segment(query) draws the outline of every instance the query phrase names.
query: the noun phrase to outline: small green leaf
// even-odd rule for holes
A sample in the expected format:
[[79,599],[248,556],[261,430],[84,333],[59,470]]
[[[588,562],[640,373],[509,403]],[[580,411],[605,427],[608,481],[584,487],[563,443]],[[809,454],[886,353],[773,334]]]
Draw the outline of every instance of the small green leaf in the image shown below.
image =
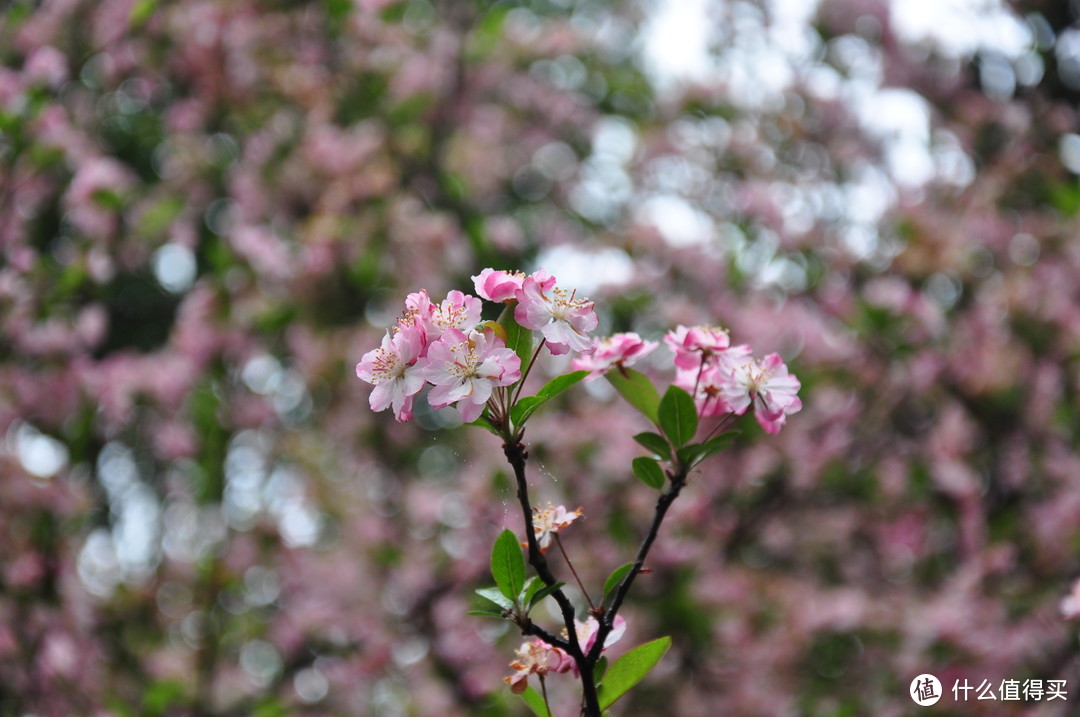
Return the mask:
[[129,16],[129,27],[136,28],[141,26],[147,21],[157,8],[157,0],[138,0],[132,7]]
[[665,460],[669,460],[671,455],[671,449],[666,439],[656,433],[648,432],[643,432],[633,436],[634,440],[653,453]]
[[594,668],[594,681],[597,686],[601,684],[609,664],[608,658],[606,656],[602,656],[597,662],[596,666]]
[[678,462],[683,465],[690,467],[696,463],[704,449],[702,444],[698,443],[694,443],[682,447],[677,451],[676,456]]
[[494,543],[491,558],[491,570],[496,583],[501,593],[512,602],[520,595],[525,583],[525,565],[520,544],[513,531],[508,529],[503,531]]
[[493,609],[476,609],[467,611],[467,615],[473,616],[490,617],[500,619],[505,619],[504,611]]
[[613,571],[605,582],[602,595],[602,604],[606,606],[609,597],[613,596],[617,588],[624,578],[633,568],[633,563],[627,563]]
[[663,637],[634,648],[615,661],[608,669],[598,693],[601,709],[606,709],[644,678],[655,666],[669,649],[671,642],[670,637]]
[[680,448],[691,440],[696,432],[698,423],[697,409],[693,400],[685,390],[676,386],[670,386],[659,404],[658,411],[659,425],[664,435],[669,439],[676,449]]
[[482,325],[485,331],[490,330],[506,344],[508,337],[505,327],[494,321],[486,321],[482,323]]
[[549,586],[545,586],[532,595],[528,604],[528,608],[531,609],[542,600],[552,594],[557,590],[564,586],[565,582],[558,582]]
[[737,430],[723,433],[712,438],[702,444],[704,451],[699,460],[703,460],[727,449],[734,441],[734,439],[742,432]]
[[543,582],[536,576],[532,576],[527,578],[519,596],[518,604],[523,605],[528,605],[533,595],[543,586]]
[[482,428],[496,435],[500,435],[498,430],[488,417],[488,409],[486,406],[483,413],[475,420],[465,425],[468,425]]
[[519,428],[541,406],[548,401],[581,381],[590,372],[582,370],[568,373],[555,377],[541,388],[536,396],[521,398],[511,411],[511,419],[514,426]]
[[510,609],[514,606],[514,602],[503,594],[498,588],[492,587],[477,589],[474,593],[496,605],[501,609]]
[[517,302],[508,302],[498,319],[498,323],[506,330],[506,346],[515,351],[521,360],[520,369],[524,374],[532,357],[533,347],[533,336],[532,331],[519,325],[514,318],[514,311]]
[[716,436],[701,444],[692,444],[685,446],[678,451],[677,456],[679,462],[688,467],[693,467],[705,459],[726,449],[733,441],[739,432],[733,431]]
[[541,694],[531,687],[527,687],[520,696],[525,703],[533,712],[538,717],[552,717]]
[[660,395],[650,380],[641,373],[629,368],[623,368],[607,372],[605,376],[621,396],[635,408],[656,425],[658,422],[658,408],[660,401]]
[[650,487],[656,489],[662,489],[665,479],[665,474],[655,459],[647,457],[638,457],[633,459],[632,464],[632,469],[635,476],[644,483]]

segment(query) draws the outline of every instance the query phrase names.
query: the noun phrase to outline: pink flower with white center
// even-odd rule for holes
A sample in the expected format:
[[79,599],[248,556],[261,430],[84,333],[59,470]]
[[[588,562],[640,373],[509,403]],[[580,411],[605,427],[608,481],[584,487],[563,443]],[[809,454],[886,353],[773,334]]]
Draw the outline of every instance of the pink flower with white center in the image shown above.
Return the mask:
[[752,351],[748,345],[739,345],[720,350],[715,350],[701,356],[705,360],[692,368],[677,368],[674,384],[690,393],[695,400],[700,416],[714,416],[734,412],[724,396],[732,390],[729,385],[734,381],[733,376],[735,369],[751,360]]
[[369,398],[370,407],[377,412],[392,406],[397,420],[402,423],[412,418],[413,396],[423,388],[424,379],[417,361],[424,347],[423,329],[415,325],[390,331],[384,336],[381,346],[365,354],[356,366],[357,377],[375,386]]
[[703,326],[687,327],[680,324],[676,329],[667,333],[664,338],[665,343],[676,355],[674,363],[678,368],[696,369],[700,366],[703,358],[713,353],[722,351],[730,346],[730,340],[727,330],[713,326]]
[[[588,653],[595,644],[600,625],[596,618],[590,616],[585,622],[575,620],[575,631],[578,642],[583,652]],[[626,631],[626,620],[621,616],[617,615],[612,624],[612,629],[605,639],[602,649],[604,651],[619,641]],[[575,675],[580,674],[576,663],[560,650],[559,652],[566,656],[565,660],[556,666],[550,667],[551,671],[563,673],[571,669]],[[562,637],[568,640],[568,634],[565,627],[562,632]]]
[[568,526],[575,520],[583,514],[580,507],[574,511],[567,511],[565,507],[561,505],[555,507],[549,502],[547,508],[533,507],[533,520],[532,520],[534,532],[541,552],[546,552],[550,545],[552,536]]
[[546,286],[531,275],[523,281],[522,288],[517,294],[518,305],[515,309],[515,321],[526,328],[541,331],[552,354],[561,355],[570,350],[581,352],[592,349],[593,339],[587,334],[596,328],[598,321],[591,301],[574,299],[574,294],[553,285]]
[[[594,646],[599,628],[599,622],[592,616],[585,622],[576,621],[576,629],[578,640],[584,652],[588,653]],[[612,624],[612,629],[604,640],[603,650],[607,649],[620,640],[626,630],[626,620],[621,616],[617,615]]]
[[513,350],[506,348],[502,340],[493,334],[475,331],[466,336],[459,328],[446,328],[439,340],[430,344],[421,371],[423,378],[435,386],[427,398],[433,407],[441,408],[456,402],[464,422],[472,422],[479,417],[494,388],[511,385],[520,379],[520,358]]
[[464,332],[469,332],[480,322],[482,305],[479,299],[456,290],[451,291],[441,304],[434,304],[425,289],[409,294],[406,299],[406,309],[398,321],[398,326],[417,325],[424,327],[426,342],[436,341],[447,328],[455,328]]
[[575,370],[589,370],[591,373],[585,377],[586,381],[595,380],[614,367],[630,366],[640,358],[655,350],[659,344],[653,341],[645,341],[637,333],[627,332],[615,334],[599,341],[590,353],[574,359],[571,366]]
[[797,395],[801,385],[798,379],[790,373],[778,354],[772,353],[760,361],[751,359],[736,367],[732,374],[732,380],[723,386],[723,397],[727,402],[732,412],[739,414],[744,413],[753,401],[755,417],[766,432],[774,435],[778,433],[786,421],[786,416],[799,411],[803,405]]
[[435,328],[434,334],[429,329],[429,337],[433,340],[441,336],[444,331],[452,328],[464,332],[470,332],[479,322],[481,317],[482,303],[480,299],[453,289],[439,306],[433,308],[430,318],[431,323]]
[[573,662],[572,658],[559,648],[552,646],[541,640],[538,639],[525,643],[515,652],[517,659],[510,663],[510,667],[515,670],[514,674],[503,678],[514,694],[522,694],[528,686],[528,677],[533,674],[543,676],[550,672],[565,673]]

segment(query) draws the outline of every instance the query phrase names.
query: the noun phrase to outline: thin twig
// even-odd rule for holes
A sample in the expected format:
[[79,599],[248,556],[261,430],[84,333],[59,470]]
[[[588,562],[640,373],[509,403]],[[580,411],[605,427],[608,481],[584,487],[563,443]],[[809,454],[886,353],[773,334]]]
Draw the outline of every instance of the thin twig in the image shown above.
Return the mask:
[[553,533],[555,541],[578,585],[585,597],[591,609],[595,611],[596,607],[588,593],[562,544],[558,533]]

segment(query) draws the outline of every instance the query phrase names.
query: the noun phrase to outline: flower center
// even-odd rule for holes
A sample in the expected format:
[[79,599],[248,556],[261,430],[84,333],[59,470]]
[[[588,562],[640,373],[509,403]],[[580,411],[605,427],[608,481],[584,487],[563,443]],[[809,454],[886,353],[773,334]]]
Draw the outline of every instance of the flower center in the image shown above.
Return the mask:
[[478,376],[477,369],[479,362],[479,357],[475,352],[469,342],[465,341],[451,346],[451,352],[454,360],[446,362],[447,370],[452,375],[458,378],[470,378]]
[[406,367],[395,353],[380,348],[376,350],[376,354],[374,359],[372,372],[373,376],[373,383],[377,384],[384,382],[403,378]]

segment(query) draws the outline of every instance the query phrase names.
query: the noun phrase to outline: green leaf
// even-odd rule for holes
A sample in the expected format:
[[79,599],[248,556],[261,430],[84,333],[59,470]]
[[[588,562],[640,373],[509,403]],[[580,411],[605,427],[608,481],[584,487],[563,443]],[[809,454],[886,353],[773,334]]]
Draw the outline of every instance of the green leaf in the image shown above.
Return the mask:
[[511,419],[514,426],[519,427],[541,406],[549,400],[570,388],[582,380],[590,372],[583,370],[572,372],[555,377],[542,387],[535,396],[520,399],[511,411]]
[[609,665],[608,657],[602,656],[597,662],[596,666],[594,668],[594,680],[596,685],[599,686],[602,682],[604,676]]
[[609,597],[613,596],[615,591],[626,575],[630,572],[633,567],[633,563],[627,563],[613,571],[605,582],[602,595],[602,604],[606,606]]
[[522,605],[528,605],[533,595],[543,586],[543,582],[536,576],[527,578],[520,594],[518,602]]
[[697,408],[693,400],[685,390],[676,386],[670,386],[659,404],[658,411],[659,425],[664,435],[669,439],[676,449],[680,448],[691,440],[696,432],[698,424]]
[[598,693],[601,709],[606,709],[644,678],[655,666],[669,649],[671,642],[671,637],[663,637],[634,648],[615,661],[608,669]]
[[132,7],[129,16],[129,26],[133,28],[137,28],[143,25],[150,17],[157,8],[157,0],[138,0]]
[[488,587],[475,590],[476,594],[496,605],[501,609],[511,609],[514,605],[514,601],[503,595],[500,589],[493,587]]
[[187,700],[186,695],[186,686],[184,682],[177,680],[165,680],[158,682],[154,682],[148,685],[142,695],[142,702],[143,714],[150,716],[162,715],[170,708],[185,704]]
[[515,351],[521,360],[520,370],[524,374],[532,357],[533,349],[533,336],[532,331],[519,325],[514,318],[514,309],[518,303],[512,301],[507,303],[497,322],[505,329],[507,337],[506,341],[507,347]]
[[731,431],[716,436],[701,444],[693,444],[685,446],[678,451],[677,456],[679,462],[689,467],[696,465],[705,459],[728,448],[738,434],[738,431]]
[[352,8],[352,3],[347,0],[324,0],[325,9],[328,17],[333,23],[341,23],[346,19]]
[[541,694],[531,687],[526,687],[525,691],[519,696],[537,717],[551,717],[550,713]]
[[650,487],[658,490],[663,487],[665,479],[665,474],[655,459],[647,457],[638,457],[633,459],[632,464],[632,469],[635,476],[644,483]]
[[552,594],[557,590],[564,586],[565,582],[558,582],[549,586],[545,586],[534,593],[527,604],[528,608],[531,609],[542,600]]
[[475,420],[465,425],[468,425],[482,428],[496,435],[501,435],[495,425],[491,421],[488,416],[488,409],[486,406],[483,413]]
[[670,460],[671,452],[670,446],[665,438],[656,433],[648,432],[643,432],[633,436],[634,440],[653,453],[665,460]]
[[655,424],[658,424],[658,407],[660,403],[660,396],[651,381],[641,373],[629,368],[624,368],[610,371],[604,375],[623,398]]
[[490,617],[500,619],[506,619],[503,611],[494,609],[476,609],[467,611],[467,615],[473,616]]
[[494,544],[491,556],[491,570],[496,583],[501,593],[512,602],[520,595],[525,583],[525,564],[520,545],[513,531],[507,529],[502,532]]

